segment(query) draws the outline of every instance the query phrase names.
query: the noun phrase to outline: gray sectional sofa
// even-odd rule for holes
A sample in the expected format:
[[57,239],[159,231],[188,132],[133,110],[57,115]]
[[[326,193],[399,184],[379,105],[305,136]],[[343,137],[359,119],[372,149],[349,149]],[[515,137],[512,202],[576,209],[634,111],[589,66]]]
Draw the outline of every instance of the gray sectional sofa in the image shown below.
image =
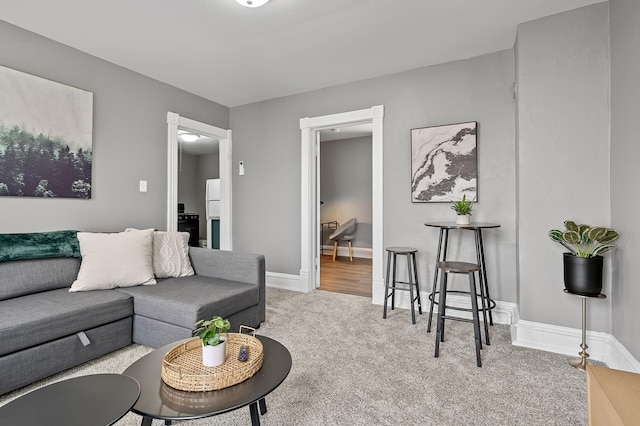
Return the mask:
[[69,288],[78,275],[82,259],[73,257],[15,260],[0,263],[0,395],[128,345],[133,342],[156,348],[177,340],[191,337],[192,326],[197,320],[218,315],[230,320],[234,330],[242,324],[257,327],[265,320],[265,256],[191,247],[188,252],[195,275],[186,277],[159,279],[155,285],[77,292],[68,292]]

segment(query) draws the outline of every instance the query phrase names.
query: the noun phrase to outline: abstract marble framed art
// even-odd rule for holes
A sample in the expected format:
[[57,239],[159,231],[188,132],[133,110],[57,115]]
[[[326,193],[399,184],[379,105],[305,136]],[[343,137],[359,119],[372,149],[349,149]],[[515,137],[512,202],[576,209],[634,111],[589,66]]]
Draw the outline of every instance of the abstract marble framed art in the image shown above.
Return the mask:
[[431,202],[448,202],[460,200],[465,194],[467,199],[473,199],[478,200],[477,187],[477,121],[411,129],[411,201],[416,203]]

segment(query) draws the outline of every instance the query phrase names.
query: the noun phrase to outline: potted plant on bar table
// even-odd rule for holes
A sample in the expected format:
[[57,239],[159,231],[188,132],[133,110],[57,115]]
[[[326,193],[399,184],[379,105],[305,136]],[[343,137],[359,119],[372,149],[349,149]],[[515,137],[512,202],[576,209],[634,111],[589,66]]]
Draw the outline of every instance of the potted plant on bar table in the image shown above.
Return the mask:
[[571,293],[586,296],[596,296],[600,294],[602,289],[603,265],[603,254],[615,247],[611,243],[618,239],[619,233],[612,229],[604,227],[593,227],[583,224],[579,225],[572,221],[564,221],[565,228],[564,232],[556,229],[549,231],[549,237],[554,241],[564,246],[569,252],[564,253],[563,259],[564,271],[564,281],[566,290]]
[[202,355],[203,365],[210,367],[222,365],[226,359],[226,341],[222,338],[221,334],[227,332],[231,326],[229,321],[218,316],[214,316],[211,320],[200,320],[194,324],[197,328],[193,331],[193,335],[199,337],[202,342]]
[[472,206],[473,200],[466,200],[466,193],[461,200],[452,202],[451,209],[455,211],[457,215],[456,224],[463,225],[469,225],[472,212],[473,204]]

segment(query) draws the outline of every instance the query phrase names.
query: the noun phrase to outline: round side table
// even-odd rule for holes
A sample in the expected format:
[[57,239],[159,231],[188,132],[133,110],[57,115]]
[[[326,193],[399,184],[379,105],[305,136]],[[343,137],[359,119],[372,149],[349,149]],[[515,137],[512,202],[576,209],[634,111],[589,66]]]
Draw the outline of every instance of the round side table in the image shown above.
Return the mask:
[[589,355],[586,351],[588,347],[586,343],[586,330],[587,308],[587,299],[591,298],[604,299],[606,298],[606,295],[601,293],[597,295],[593,296],[587,296],[569,292],[566,288],[563,292],[582,298],[582,342],[580,346],[581,350],[579,354],[581,358],[580,360],[575,360],[570,362],[570,365],[578,369],[582,370],[586,370],[587,360]]

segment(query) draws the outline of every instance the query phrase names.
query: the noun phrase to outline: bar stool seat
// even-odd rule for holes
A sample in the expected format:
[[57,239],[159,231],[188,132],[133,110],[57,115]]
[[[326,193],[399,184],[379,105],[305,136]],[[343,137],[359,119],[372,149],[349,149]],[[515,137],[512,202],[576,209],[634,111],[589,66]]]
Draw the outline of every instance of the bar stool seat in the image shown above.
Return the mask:
[[[385,292],[383,314],[383,319],[387,318],[387,310],[388,298],[391,297],[391,310],[395,310],[395,290],[409,291],[410,295],[410,303],[411,307],[412,323],[416,324],[414,304],[417,300],[418,310],[421,316],[422,310],[417,270],[416,257],[418,249],[411,247],[386,247],[387,255],[387,270],[385,282]],[[402,255],[406,256],[407,262],[408,281],[397,281],[397,256]]]
[[[438,306],[438,315],[436,323],[436,331],[435,357],[439,357],[439,350],[440,342],[444,342],[445,319],[448,319],[473,323],[476,354],[477,366],[482,367],[480,350],[482,349],[482,341],[479,322],[479,311],[483,312],[485,328],[488,343],[488,331],[486,314],[487,308],[484,302],[484,294],[477,295],[475,275],[476,272],[480,273],[481,269],[479,265],[471,263],[455,261],[443,261],[437,263],[436,268],[442,272],[440,283]],[[472,308],[470,309],[447,306],[446,301],[448,291],[447,287],[448,273],[465,274],[469,277],[469,292]],[[471,311],[472,315],[472,320],[455,316],[450,316],[446,314],[447,309],[463,311]],[[481,310],[478,307],[478,296],[483,301]],[[432,293],[431,297],[436,296]],[[460,293],[468,293],[466,292],[457,292]]]
[[446,272],[461,273],[467,273],[480,271],[479,265],[471,263],[458,261],[442,261],[437,264],[438,268]]

